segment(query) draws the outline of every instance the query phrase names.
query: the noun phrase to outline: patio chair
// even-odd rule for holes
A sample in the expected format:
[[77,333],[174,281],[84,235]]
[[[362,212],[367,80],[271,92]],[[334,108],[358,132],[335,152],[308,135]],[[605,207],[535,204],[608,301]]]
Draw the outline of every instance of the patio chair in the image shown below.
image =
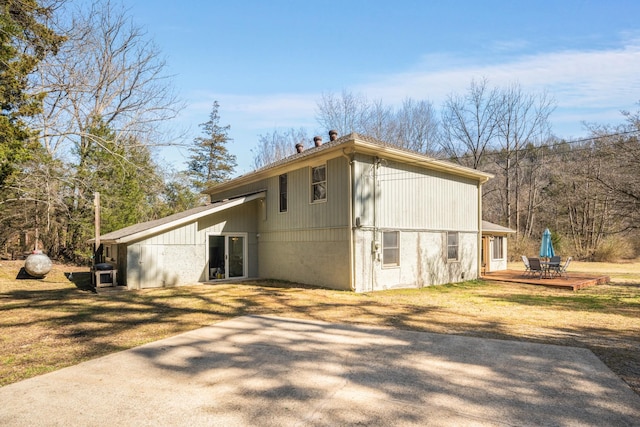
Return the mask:
[[564,265],[560,266],[560,265],[554,269],[554,276],[558,276],[559,277],[564,276],[566,279],[566,275],[567,269],[572,259],[572,257],[568,257]]
[[544,274],[544,270],[543,268],[539,258],[529,258],[528,261],[529,261],[530,273],[532,275],[538,275],[538,278],[542,278],[543,272]]
[[522,260],[525,267],[525,271],[523,275],[526,276],[527,276],[531,273],[529,261],[527,257],[523,255],[521,256]]
[[555,264],[560,265],[561,261],[561,257],[559,256],[554,256],[552,257],[551,257],[549,262],[552,264]]

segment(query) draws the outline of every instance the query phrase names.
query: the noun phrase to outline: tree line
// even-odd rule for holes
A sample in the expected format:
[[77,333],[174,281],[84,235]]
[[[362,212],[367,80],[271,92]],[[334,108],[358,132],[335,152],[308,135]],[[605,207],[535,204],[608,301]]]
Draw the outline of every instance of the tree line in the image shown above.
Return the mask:
[[190,157],[186,171],[169,170],[154,159],[160,147],[182,144],[183,136],[160,133],[161,124],[170,121],[184,106],[175,93],[160,51],[131,20],[125,10],[107,1],[77,3],[60,0],[3,0],[0,6],[0,104],[0,256],[16,256],[33,249],[41,249],[54,258],[84,263],[91,259],[93,249],[86,243],[94,234],[94,193],[101,193],[101,232],[105,233],[139,222],[156,219],[203,203],[199,190],[213,183],[228,179],[235,165],[235,157],[227,151],[228,127],[219,126],[218,104],[214,103],[209,120],[202,124],[203,136],[196,138],[189,147]]
[[[580,259],[611,260],[636,257],[640,252],[640,145],[638,138],[640,131],[640,112],[621,111],[622,123],[617,125],[584,124],[588,137],[577,141],[567,141],[553,135],[549,119],[555,108],[555,101],[546,93],[527,93],[516,83],[503,87],[492,87],[485,77],[471,82],[465,93],[449,95],[438,110],[427,100],[405,99],[399,107],[387,106],[381,100],[370,101],[363,95],[344,91],[338,95],[332,93],[324,94],[317,104],[317,122],[325,128],[338,130],[342,134],[354,132],[372,136],[386,143],[493,174],[494,178],[483,186],[483,219],[512,228],[510,256],[515,259],[521,254],[532,255],[537,254],[542,232],[546,227],[551,230],[556,249],[562,254]],[[295,143],[311,141],[304,128],[260,135],[258,147],[254,152],[254,166],[259,167],[289,155]]]
[[[220,105],[214,101],[208,120],[201,125],[202,135],[186,145],[190,155],[184,171],[169,170],[154,160],[161,146],[184,145],[184,135],[161,134],[159,124],[169,122],[184,106],[172,88],[160,51],[128,17],[125,11],[104,0],[80,5],[59,0],[5,0],[0,7],[0,105],[0,256],[38,248],[55,258],[79,262],[90,261],[92,250],[86,243],[93,235],[93,193],[101,192],[102,233],[185,210],[205,202],[199,191],[231,178],[237,159],[228,149],[230,127],[220,124]],[[559,251],[581,258],[634,256],[639,252],[638,215],[640,148],[638,142],[640,112],[622,112],[622,125],[586,125],[590,136],[580,141],[565,141],[554,137],[548,120],[556,105],[547,93],[526,94],[518,84],[493,88],[486,79],[474,80],[464,94],[451,94],[437,110],[430,101],[406,98],[398,108],[345,91],[338,95],[326,92],[317,102],[317,121],[322,128],[338,130],[341,135],[356,131],[396,146],[495,174],[484,187],[483,218],[515,229],[510,254],[533,253],[543,228],[550,227]],[[295,143],[312,141],[304,128],[260,135],[253,152],[256,169],[292,154]]]

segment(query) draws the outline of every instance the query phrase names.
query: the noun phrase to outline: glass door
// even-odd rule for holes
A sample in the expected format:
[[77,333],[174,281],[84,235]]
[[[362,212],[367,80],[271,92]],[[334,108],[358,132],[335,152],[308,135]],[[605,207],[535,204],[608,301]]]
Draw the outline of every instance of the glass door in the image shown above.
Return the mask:
[[226,236],[228,240],[228,277],[244,277],[244,254],[245,240],[243,236]]
[[208,280],[216,280],[230,278],[246,277],[245,267],[246,251],[246,236],[233,234],[235,235],[208,235]]
[[209,235],[208,242],[208,250],[209,260],[208,264],[209,270],[209,280],[221,279],[224,278],[226,269],[225,266],[225,236],[217,235]]

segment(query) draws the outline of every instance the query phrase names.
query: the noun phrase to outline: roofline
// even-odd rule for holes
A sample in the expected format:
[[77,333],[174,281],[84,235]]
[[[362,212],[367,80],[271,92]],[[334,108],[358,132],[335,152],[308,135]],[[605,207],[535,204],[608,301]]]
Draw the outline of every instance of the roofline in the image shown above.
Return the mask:
[[482,219],[482,233],[485,234],[505,234],[503,235],[516,233],[516,231],[507,227],[502,226]]
[[[266,197],[266,190],[225,201],[217,206],[193,214],[179,219],[144,230],[114,239],[101,239],[101,243],[117,244],[130,242],[135,240],[139,240],[150,236],[187,223],[192,222],[202,217],[228,209],[245,203],[257,199]],[[92,242],[96,239],[92,239],[88,242]]]
[[381,156],[386,158],[420,166],[433,170],[445,172],[479,181],[482,185],[495,176],[494,175],[445,161],[434,159],[423,154],[408,150],[382,142],[370,137],[360,135],[355,132],[342,137],[335,141],[326,143],[319,147],[315,147],[276,162],[225,182],[217,184],[207,189],[202,193],[211,195],[220,192],[229,190],[241,185],[247,184],[276,175],[282,174],[306,165],[310,165],[336,157],[336,153],[347,154],[361,153]]
[[493,178],[492,174],[487,173],[470,168],[454,164],[446,161],[434,159],[425,155],[418,153],[402,149],[392,145],[386,145],[382,146],[363,140],[358,140],[358,146],[364,148],[363,152],[370,154],[376,154],[383,153],[395,160],[402,160],[413,159],[414,161],[408,163],[414,164],[434,170],[451,173],[480,181],[480,183],[484,183]]

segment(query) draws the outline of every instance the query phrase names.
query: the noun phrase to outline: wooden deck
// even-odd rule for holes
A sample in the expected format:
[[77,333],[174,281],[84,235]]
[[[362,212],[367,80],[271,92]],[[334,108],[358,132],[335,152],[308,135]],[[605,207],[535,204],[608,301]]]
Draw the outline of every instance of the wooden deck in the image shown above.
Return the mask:
[[504,270],[483,274],[481,279],[495,281],[512,282],[557,288],[570,289],[574,291],[591,286],[608,283],[611,279],[607,276],[597,276],[578,273],[573,273],[569,272],[566,276],[550,278],[539,278],[536,276],[525,276],[523,270]]

